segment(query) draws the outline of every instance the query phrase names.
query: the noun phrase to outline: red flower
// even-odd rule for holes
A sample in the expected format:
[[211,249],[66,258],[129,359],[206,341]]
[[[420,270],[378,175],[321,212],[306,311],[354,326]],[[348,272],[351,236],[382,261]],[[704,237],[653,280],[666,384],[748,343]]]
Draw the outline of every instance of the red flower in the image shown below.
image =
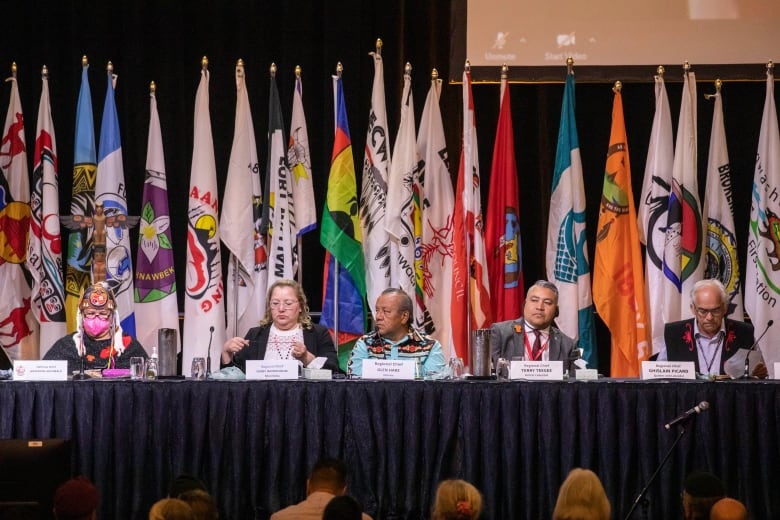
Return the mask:
[[109,345],[101,350],[100,354],[100,358],[103,359],[108,359],[111,350],[111,346]]
[[729,325],[727,332],[726,341],[724,349],[727,351],[731,351],[731,345],[736,339],[736,333],[734,329],[730,326]]
[[689,351],[694,352],[693,333],[693,326],[691,322],[685,323],[682,338],[683,340],[688,346]]

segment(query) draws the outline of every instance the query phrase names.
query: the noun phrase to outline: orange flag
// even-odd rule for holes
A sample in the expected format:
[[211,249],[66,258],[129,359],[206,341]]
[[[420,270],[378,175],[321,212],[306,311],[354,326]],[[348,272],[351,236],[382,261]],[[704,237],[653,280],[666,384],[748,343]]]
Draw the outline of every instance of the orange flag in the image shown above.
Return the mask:
[[636,221],[636,214],[631,183],[630,165],[621,94],[616,86],[613,104],[611,132],[600,207],[594,265],[593,298],[598,313],[611,332],[611,377],[639,377],[641,369],[641,362],[648,358],[649,350],[642,263]]

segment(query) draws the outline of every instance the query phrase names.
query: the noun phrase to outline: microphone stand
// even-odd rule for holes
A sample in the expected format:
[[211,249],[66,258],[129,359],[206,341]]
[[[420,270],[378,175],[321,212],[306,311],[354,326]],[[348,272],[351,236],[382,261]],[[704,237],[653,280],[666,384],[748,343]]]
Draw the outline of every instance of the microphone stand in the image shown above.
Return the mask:
[[80,357],[80,370],[78,374],[73,374],[72,380],[76,381],[90,379],[85,373],[85,353],[82,345],[82,353]]
[[678,434],[671,446],[635,500],[627,514],[624,518],[624,520],[629,520],[640,503],[643,505],[643,514],[644,518],[648,518],[648,501],[644,497],[651,486],[670,457],[679,442],[687,430],[684,423],[680,423]]

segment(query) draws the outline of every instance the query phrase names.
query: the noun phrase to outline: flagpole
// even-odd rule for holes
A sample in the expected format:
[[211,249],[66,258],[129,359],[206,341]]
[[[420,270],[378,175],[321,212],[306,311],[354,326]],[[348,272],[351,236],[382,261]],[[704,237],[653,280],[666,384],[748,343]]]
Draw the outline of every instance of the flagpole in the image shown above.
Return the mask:
[[[303,282],[302,275],[303,270],[302,267],[302,260],[303,256],[302,251],[302,237],[296,228],[296,237],[297,259],[297,280],[301,286]],[[296,86],[301,77],[302,69],[299,65],[295,65],[295,72]],[[291,126],[290,133],[292,134],[293,130]],[[288,137],[292,140],[292,135]],[[294,165],[290,165],[291,169]]]
[[[471,294],[471,278],[470,267],[471,248],[470,235],[467,231],[468,226],[468,222],[467,218],[469,205],[463,204],[463,211],[464,214],[463,219],[464,223],[465,255],[466,277],[465,298],[467,310],[465,316],[466,320],[467,342],[467,356],[466,367],[473,373],[474,369],[473,356],[472,319],[471,318],[472,307]],[[471,174],[467,168],[470,169],[470,164],[463,164],[463,180],[464,192],[468,192],[470,186],[472,181]],[[468,75],[469,84],[468,87],[469,91],[468,95],[471,95],[470,61],[467,59],[464,66],[464,70]],[[466,116],[474,117],[473,114],[468,114],[468,109],[464,115],[463,122],[464,128],[467,123]],[[467,159],[465,153],[461,153],[464,163]],[[462,147],[465,147],[465,141],[462,136]],[[473,121],[467,124],[473,125]],[[461,192],[458,196],[464,196]]]
[[[340,277],[339,272],[340,265],[338,259],[332,255],[331,257],[334,262],[334,272],[335,276],[333,288],[334,316],[333,324],[334,336],[337,352],[339,347],[339,281]],[[343,70],[343,66],[341,62],[337,62],[336,72],[337,76],[341,81]],[[335,111],[336,119],[338,115]],[[336,122],[335,128],[338,123]]]

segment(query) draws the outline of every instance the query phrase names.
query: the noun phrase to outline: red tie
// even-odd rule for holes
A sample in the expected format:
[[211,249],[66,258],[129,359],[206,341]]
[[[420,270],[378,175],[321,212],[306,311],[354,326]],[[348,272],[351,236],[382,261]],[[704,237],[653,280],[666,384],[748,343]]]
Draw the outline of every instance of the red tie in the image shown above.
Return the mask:
[[532,359],[537,360],[539,356],[541,349],[541,334],[539,330],[534,330],[535,336],[534,343],[532,349]]

